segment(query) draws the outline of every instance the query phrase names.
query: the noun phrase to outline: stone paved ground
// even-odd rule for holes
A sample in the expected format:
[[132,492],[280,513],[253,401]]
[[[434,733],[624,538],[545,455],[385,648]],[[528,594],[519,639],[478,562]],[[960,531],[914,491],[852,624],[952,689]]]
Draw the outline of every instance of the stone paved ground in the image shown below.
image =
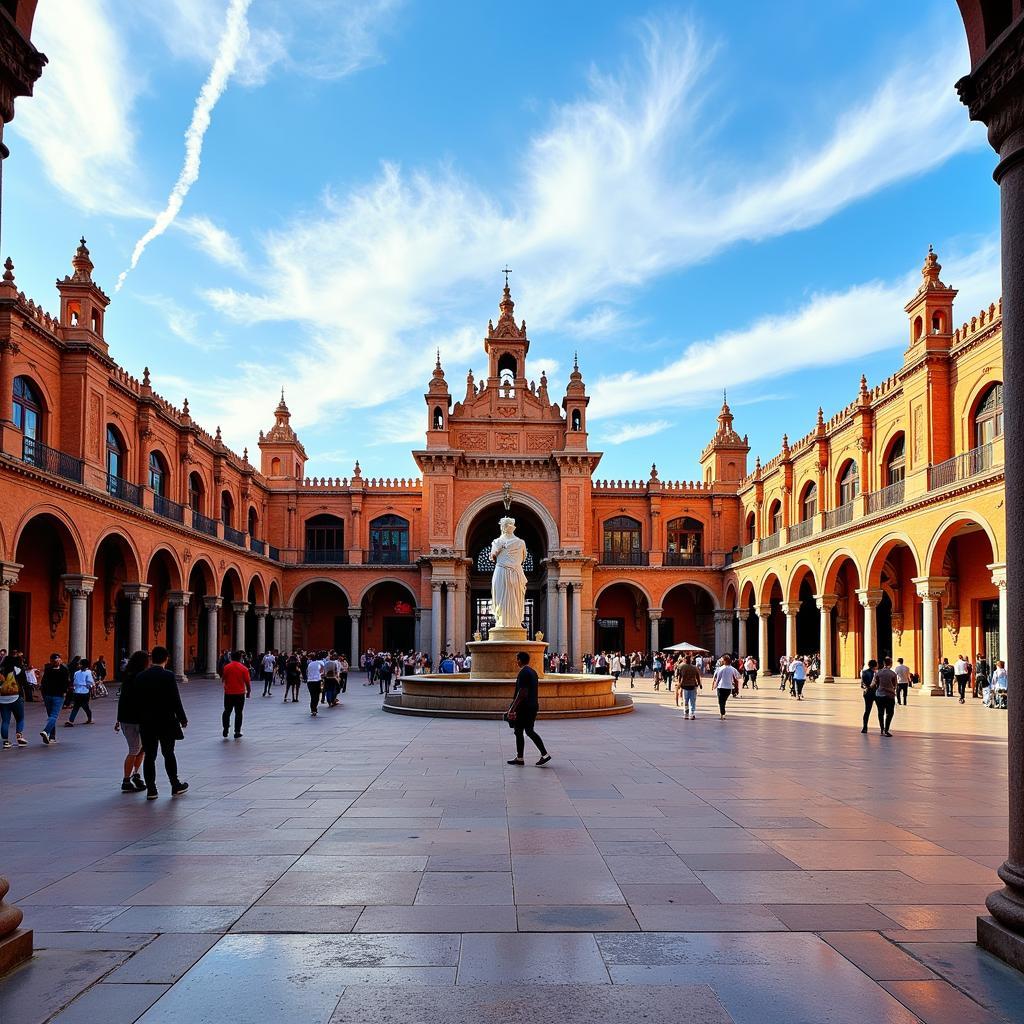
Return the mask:
[[252,697],[242,740],[221,740],[216,685],[191,683],[184,696],[192,723],[179,749],[189,794],[152,803],[117,791],[124,744],[111,730],[114,700],[97,702],[96,725],[62,730],[56,749],[38,745],[41,707],[30,706],[32,747],[0,752],[0,865],[36,934],[37,957],[0,983],[0,1024],[268,1022],[491,1022],[539,1017],[555,1024],[602,1021],[875,1022],[1021,1020],[1023,979],[973,946],[974,922],[1006,850],[1005,715],[914,692],[910,709],[897,709],[893,739],[859,733],[860,695],[852,684],[812,687],[799,705],[767,683],[719,721],[705,690],[699,720],[689,723],[645,682],[634,715],[596,721],[542,723],[542,732],[556,758],[548,768],[507,768],[513,736],[501,722],[443,722],[383,715],[377,694],[354,681],[344,707],[310,719],[304,705]]

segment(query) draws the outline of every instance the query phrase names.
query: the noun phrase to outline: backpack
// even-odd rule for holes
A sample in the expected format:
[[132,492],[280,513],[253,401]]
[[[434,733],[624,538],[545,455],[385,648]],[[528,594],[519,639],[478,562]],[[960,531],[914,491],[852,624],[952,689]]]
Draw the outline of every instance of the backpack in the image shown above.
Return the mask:
[[20,686],[15,674],[12,670],[3,678],[3,682],[0,685],[0,696],[7,697],[20,695]]

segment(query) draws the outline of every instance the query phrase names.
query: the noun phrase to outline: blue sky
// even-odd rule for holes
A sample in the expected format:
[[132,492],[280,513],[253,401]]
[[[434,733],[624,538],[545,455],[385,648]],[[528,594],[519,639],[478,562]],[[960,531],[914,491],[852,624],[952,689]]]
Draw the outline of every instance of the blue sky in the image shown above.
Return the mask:
[[467,369],[482,370],[482,337],[500,296],[500,267],[510,264],[517,316],[526,317],[531,338],[530,376],[547,369],[553,394],[562,392],[576,350],[590,394],[591,447],[606,452],[598,476],[639,477],[656,461],[663,479],[693,479],[726,386],[739,428],[763,459],[811,427],[819,403],[830,413],[854,398],[862,371],[873,384],[897,368],[908,332],[902,307],[914,289],[928,244],[936,245],[946,282],[960,289],[958,322],[998,297],[998,196],[983,127],[969,123],[952,86],[968,66],[962,27],[952,0],[889,5],[863,0],[626,5],[599,0],[505,4],[394,0],[43,0],[33,41],[51,58],[33,98],[22,100],[6,141],[4,248],[15,260],[18,285],[50,310],[80,233],[88,238],[99,282],[114,297],[105,324],[112,355],[136,376],[148,364],[156,390],[178,405],[187,394],[193,416],[239,451],[269,425],[282,383],[315,475],[348,475],[358,457],[366,475],[411,475],[427,417],[422,397],[438,346],[454,397],[461,398]]

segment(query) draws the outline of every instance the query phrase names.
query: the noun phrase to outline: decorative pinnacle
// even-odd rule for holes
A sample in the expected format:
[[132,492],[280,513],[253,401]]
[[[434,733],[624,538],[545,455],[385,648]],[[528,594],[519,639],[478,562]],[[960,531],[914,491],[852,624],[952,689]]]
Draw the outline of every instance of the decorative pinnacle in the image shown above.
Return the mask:
[[501,271],[505,277],[505,288],[507,289],[509,285],[508,278],[509,274],[513,271],[507,266]]
[[574,350],[574,370],[579,370],[578,361],[578,352]]
[[183,414],[188,417],[189,414],[189,401],[186,396],[183,401]]
[[222,441],[222,434],[220,424],[216,428],[215,437],[215,441],[219,443]]
[[143,387],[150,387],[150,371],[147,365],[144,369],[142,383]]
[[15,279],[13,271],[14,269],[14,265],[12,259],[8,256],[4,264],[3,282],[13,285]]
[[243,450],[243,462],[248,463],[248,449],[246,446]]

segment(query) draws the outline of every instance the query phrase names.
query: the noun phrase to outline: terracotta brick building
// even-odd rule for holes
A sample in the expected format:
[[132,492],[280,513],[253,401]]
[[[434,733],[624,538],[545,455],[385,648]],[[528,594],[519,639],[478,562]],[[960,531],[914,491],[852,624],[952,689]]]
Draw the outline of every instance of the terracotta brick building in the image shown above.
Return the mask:
[[771,666],[784,651],[824,651],[828,670],[853,675],[868,652],[895,651],[922,667],[942,654],[1000,650],[1000,588],[1003,579],[1001,311],[996,303],[954,330],[953,290],[942,283],[934,253],[924,263],[921,287],[907,305],[910,338],[901,369],[872,389],[864,379],[852,403],[762,464],[748,465],[749,446],[724,402],[695,481],[664,481],[653,466],[634,482],[594,479],[601,456],[588,443],[586,387],[576,364],[563,391],[530,376],[527,325],[516,322],[508,283],[483,343],[487,371],[454,394],[438,357],[425,394],[424,446],[414,453],[422,480],[367,478],[357,464],[348,479],[307,478],[305,449],[293,428],[283,392],[269,429],[258,437],[259,467],[155,392],[146,370],[138,380],[112,360],[103,334],[108,306],[83,239],[72,260],[72,273],[58,281],[59,315],[52,316],[18,290],[10,261],[0,283],[0,557],[0,645],[26,649],[37,663],[53,650],[96,657],[159,642],[172,648],[177,672],[210,671],[221,649],[330,645],[351,655],[369,647],[456,649],[489,626],[489,549],[509,483],[514,517],[529,548],[527,625],[578,663],[584,651],[641,650],[686,639],[713,649],[755,650]]

